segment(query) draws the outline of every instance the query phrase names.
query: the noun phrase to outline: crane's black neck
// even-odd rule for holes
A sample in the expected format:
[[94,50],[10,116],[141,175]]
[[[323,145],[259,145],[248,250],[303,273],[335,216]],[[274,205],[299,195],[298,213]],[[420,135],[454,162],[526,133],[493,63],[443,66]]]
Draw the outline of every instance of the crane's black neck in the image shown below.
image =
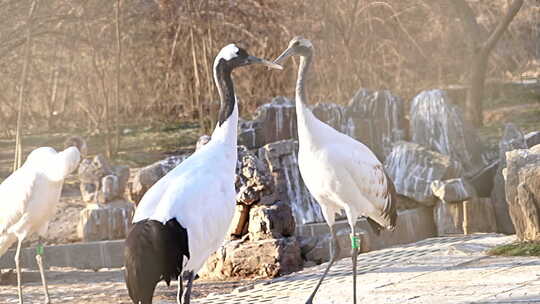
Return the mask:
[[218,90],[220,97],[220,108],[218,118],[218,126],[220,126],[230,117],[234,110],[236,99],[234,89],[234,87],[231,76],[232,70],[231,68],[227,67],[222,63],[218,63],[215,68],[214,73],[215,80]]

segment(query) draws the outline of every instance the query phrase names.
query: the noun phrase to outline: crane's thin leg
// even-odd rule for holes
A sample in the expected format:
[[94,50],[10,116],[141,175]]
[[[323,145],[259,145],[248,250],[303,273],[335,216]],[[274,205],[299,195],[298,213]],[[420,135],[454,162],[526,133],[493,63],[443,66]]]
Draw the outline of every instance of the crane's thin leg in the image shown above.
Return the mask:
[[181,304],[181,298],[183,291],[183,285],[182,276],[181,272],[178,276],[178,284],[177,295],[177,299],[176,297],[177,304]]
[[192,286],[195,275],[196,274],[192,271],[189,271],[188,274],[189,278],[187,283],[186,288],[184,295],[184,303],[182,304],[190,304],[190,299]]
[[39,251],[37,255],[36,253],[36,261],[38,265],[41,276],[43,287],[45,295],[45,302],[46,304],[50,304],[51,302],[48,290],[48,288],[46,280],[44,271],[42,255]]
[[331,258],[329,263],[318,283],[310,296],[306,302],[306,304],[312,304],[315,296],[322,282],[326,276],[334,262],[336,261],[340,253],[340,249],[339,245],[337,241],[336,232],[335,234],[334,225],[330,226],[331,238]]
[[20,258],[20,254],[22,242],[22,241],[19,237],[18,242],[15,256],[15,260],[17,275],[18,288],[19,304],[23,304],[22,286],[21,277]]
[[359,238],[355,233],[353,228],[351,235],[350,234],[351,239],[352,255],[353,276],[353,303],[355,304],[357,303],[356,298],[356,292],[357,264],[357,260],[358,250],[360,246],[360,240]]

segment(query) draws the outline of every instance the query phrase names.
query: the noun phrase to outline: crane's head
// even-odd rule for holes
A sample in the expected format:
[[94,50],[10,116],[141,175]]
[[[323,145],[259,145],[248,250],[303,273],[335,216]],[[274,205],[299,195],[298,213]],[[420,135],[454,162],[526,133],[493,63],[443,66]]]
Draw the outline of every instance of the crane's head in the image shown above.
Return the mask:
[[77,148],[80,154],[81,159],[85,157],[87,153],[87,144],[85,140],[82,137],[78,136],[72,136],[67,139],[64,143],[64,148],[68,148],[72,146]]
[[313,50],[313,45],[310,40],[307,39],[300,36],[295,36],[289,43],[287,48],[280,56],[276,58],[273,62],[278,64],[283,61],[288,57],[297,55],[302,56],[308,56],[312,54]]
[[282,67],[278,64],[273,63],[264,59],[249,55],[244,49],[238,47],[234,44],[229,44],[221,49],[214,61],[214,71],[217,71],[219,69],[225,70],[230,72],[235,68],[248,65],[255,64],[261,64],[271,68],[282,69]]

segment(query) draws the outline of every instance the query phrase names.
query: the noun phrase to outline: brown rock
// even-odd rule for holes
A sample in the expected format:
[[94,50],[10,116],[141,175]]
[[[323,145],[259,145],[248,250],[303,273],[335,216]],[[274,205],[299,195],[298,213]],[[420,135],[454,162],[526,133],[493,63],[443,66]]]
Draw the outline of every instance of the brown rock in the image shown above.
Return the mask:
[[540,146],[538,149],[534,148],[528,150],[524,149],[511,151],[506,153],[507,167],[505,171],[505,179],[506,197],[509,207],[510,215],[516,231],[517,237],[521,240],[540,240],[540,220],[539,216],[540,212]]
[[288,204],[282,202],[278,202],[272,205],[260,205],[252,207],[250,211],[249,225],[248,228],[250,240],[254,240],[254,241],[272,238],[279,238],[292,236],[295,231],[295,221],[291,209]]
[[250,212],[250,207],[242,204],[237,204],[235,209],[235,213],[233,217],[232,224],[229,235],[231,235],[235,237],[240,237],[242,236],[245,229],[244,229],[248,221]]
[[203,277],[218,279],[231,278],[272,278],[289,273],[300,270],[302,263],[299,244],[294,236],[289,238],[273,239],[245,242],[238,240],[229,242],[217,252],[211,256],[199,274]]
[[467,181],[462,178],[453,178],[455,179],[443,180],[436,180],[431,183],[431,188],[435,197],[436,197],[442,201],[449,202],[461,202],[472,198],[476,196],[476,191]]
[[476,198],[471,200],[467,200],[463,202],[463,214],[464,212],[463,230],[465,234],[469,234],[478,232],[487,233],[497,232],[497,228],[495,214],[493,206],[490,198]]
[[88,204],[86,208],[81,211],[79,221],[77,228],[77,233],[79,238],[86,242],[90,241],[111,240],[125,238],[129,230],[134,212],[134,206],[129,202],[122,200],[117,200],[106,205]]
[[463,221],[464,217],[463,212],[463,203],[448,203],[441,201],[437,201],[433,210],[434,214],[434,218],[437,229],[437,234],[440,236],[451,234],[463,234]]

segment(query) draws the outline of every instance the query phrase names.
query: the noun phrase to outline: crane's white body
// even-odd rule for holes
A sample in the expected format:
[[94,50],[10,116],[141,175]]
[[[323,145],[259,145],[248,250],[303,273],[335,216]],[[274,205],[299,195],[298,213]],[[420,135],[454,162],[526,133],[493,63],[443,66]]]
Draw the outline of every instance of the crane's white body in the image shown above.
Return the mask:
[[308,189],[320,205],[326,221],[331,227],[335,222],[335,214],[341,210],[345,210],[351,228],[359,216],[367,216],[374,220],[384,227],[389,226],[380,214],[389,207],[390,197],[387,192],[388,182],[381,163],[370,149],[360,142],[332,128],[315,117],[312,113],[300,100],[298,95],[296,101],[296,108],[298,125],[299,145],[298,162],[301,175]]
[[184,266],[184,270],[198,272],[210,255],[217,250],[223,242],[234,214],[235,206],[235,190],[234,183],[237,158],[237,131],[238,109],[236,103],[233,113],[221,126],[217,126],[212,135],[211,140],[156,183],[144,196],[136,210],[133,221],[134,223],[145,219],[156,220],[164,224],[173,217],[188,231],[188,240],[191,257]]
[[79,150],[75,147],[70,147],[58,153],[53,149],[48,147],[41,147],[31,152],[24,164],[4,181],[0,186],[0,257],[17,240],[21,241],[30,234],[37,232],[44,236],[47,230],[48,222],[54,214],[56,206],[59,200],[64,179],[77,167],[80,159]]

